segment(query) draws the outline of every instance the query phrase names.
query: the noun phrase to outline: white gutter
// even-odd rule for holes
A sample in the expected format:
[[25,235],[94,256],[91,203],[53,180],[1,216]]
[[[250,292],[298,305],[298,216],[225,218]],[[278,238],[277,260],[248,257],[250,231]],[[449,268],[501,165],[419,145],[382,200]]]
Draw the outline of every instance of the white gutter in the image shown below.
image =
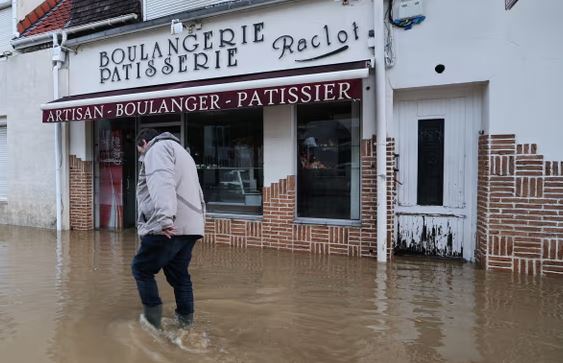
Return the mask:
[[126,94],[83,99],[49,103],[40,105],[42,110],[58,109],[108,103],[125,102],[133,100],[138,101],[149,99],[174,97],[239,90],[247,89],[262,88],[308,83],[336,81],[342,80],[368,78],[369,74],[369,68],[362,68],[360,69],[348,70],[293,76],[282,77],[245,81],[207,85],[176,89],[170,89],[147,92]]
[[12,32],[14,37],[18,37],[19,35],[19,33],[17,29],[17,22],[18,24],[17,17],[17,0],[12,0]]
[[[55,127],[55,174],[56,191],[55,195],[56,201],[56,227],[57,231],[62,231],[62,192],[61,181],[62,159],[61,152],[62,138],[62,125],[58,123]],[[56,55],[57,49],[55,48],[60,47],[58,43],[58,34],[52,34],[53,50],[53,95],[54,99],[58,99],[60,97],[59,92],[59,72],[62,63]]]
[[[138,18],[137,14],[133,13],[129,14],[104,20],[68,28],[63,30],[68,35],[88,30],[94,30],[98,28],[127,22]],[[62,33],[60,29],[44,33],[11,41],[12,46],[17,50],[19,50],[34,46],[41,45],[47,43],[52,39],[54,35]]]
[[385,15],[384,0],[374,0],[374,17],[375,47],[375,77],[376,85],[375,89],[376,101],[376,119],[377,117],[376,137],[377,193],[377,211],[376,215],[377,225],[377,258],[378,262],[387,262],[387,183],[386,170],[387,166],[386,157],[387,140],[386,115],[386,72],[384,60],[384,21]]

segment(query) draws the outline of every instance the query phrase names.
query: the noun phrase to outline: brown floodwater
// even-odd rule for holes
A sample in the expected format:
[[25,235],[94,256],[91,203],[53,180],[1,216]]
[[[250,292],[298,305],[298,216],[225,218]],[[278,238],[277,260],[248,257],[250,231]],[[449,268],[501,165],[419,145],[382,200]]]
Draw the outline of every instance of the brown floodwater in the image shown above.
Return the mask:
[[[195,248],[191,271],[196,301],[196,324],[189,332],[176,329],[171,319],[165,319],[165,332],[157,334],[146,327],[139,318],[141,307],[130,271],[130,262],[138,243],[134,232],[67,232],[58,237],[54,231],[0,226],[0,359],[2,363],[19,362],[334,362],[563,362],[563,279],[519,276],[506,273],[481,271],[471,264],[414,258],[398,259],[387,265],[377,264],[375,260],[332,256],[319,256],[271,250],[233,248],[200,243]],[[174,308],[172,291],[160,274],[158,280],[166,317],[172,318]]]

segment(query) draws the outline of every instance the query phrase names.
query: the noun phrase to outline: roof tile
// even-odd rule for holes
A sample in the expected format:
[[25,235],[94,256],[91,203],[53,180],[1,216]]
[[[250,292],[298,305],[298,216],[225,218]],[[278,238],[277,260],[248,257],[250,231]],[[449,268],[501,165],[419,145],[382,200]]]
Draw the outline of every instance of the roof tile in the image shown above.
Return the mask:
[[67,24],[70,18],[70,12],[72,5],[73,0],[60,0],[54,8],[53,8],[24,32],[21,36],[29,36],[64,28]]

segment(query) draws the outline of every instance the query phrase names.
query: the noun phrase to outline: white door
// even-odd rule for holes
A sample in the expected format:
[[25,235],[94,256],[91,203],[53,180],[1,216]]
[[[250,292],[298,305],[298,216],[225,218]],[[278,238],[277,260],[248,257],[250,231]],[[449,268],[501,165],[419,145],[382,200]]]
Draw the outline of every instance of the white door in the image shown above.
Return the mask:
[[396,212],[397,236],[395,249],[397,253],[406,253],[458,258],[473,261],[475,243],[477,188],[477,157],[479,128],[481,124],[481,109],[479,91],[473,88],[463,89],[450,88],[441,90],[407,91],[399,93],[394,106],[396,125],[395,131],[397,146],[398,190]]

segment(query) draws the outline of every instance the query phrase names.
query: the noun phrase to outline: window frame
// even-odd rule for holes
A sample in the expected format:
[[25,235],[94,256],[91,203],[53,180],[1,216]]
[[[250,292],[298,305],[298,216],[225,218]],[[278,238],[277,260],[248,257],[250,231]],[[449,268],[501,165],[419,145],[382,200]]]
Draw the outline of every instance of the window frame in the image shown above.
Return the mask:
[[[294,150],[293,159],[295,175],[295,197],[294,220],[295,224],[327,225],[332,226],[347,226],[356,227],[361,226],[362,221],[363,191],[362,181],[363,175],[363,170],[361,150],[361,146],[363,134],[363,109],[364,105],[362,100],[343,100],[341,101],[323,102],[308,104],[297,104],[293,105],[292,118],[293,118]],[[349,103],[351,106],[351,116],[357,113],[358,121],[358,144],[357,148],[358,156],[358,218],[336,218],[314,217],[306,217],[298,215],[298,186],[299,180],[298,176],[299,168],[298,157],[299,153],[298,132],[298,126],[299,122],[298,115],[298,106],[336,104],[337,103]],[[354,103],[357,103],[356,110],[354,110]]]
[[[264,164],[263,155],[262,156],[261,166],[262,170],[262,187],[259,188],[261,201],[259,211],[251,213],[246,213],[239,211],[212,211],[209,204],[209,200],[205,199],[207,211],[206,215],[212,218],[225,218],[236,219],[259,220],[263,219],[264,211],[264,170],[266,167]],[[261,121],[262,130],[261,145],[263,154],[264,146],[265,142],[264,137],[264,106],[260,107],[254,107],[238,109],[231,109],[211,111],[187,112],[183,113],[184,137],[184,146],[190,148],[189,139],[190,119],[196,114],[224,113],[248,110],[259,110]],[[205,187],[204,183],[201,183],[201,187],[205,195]],[[198,174],[202,169],[197,168]],[[218,205],[223,202],[214,202]],[[253,167],[258,169],[258,166]]]

